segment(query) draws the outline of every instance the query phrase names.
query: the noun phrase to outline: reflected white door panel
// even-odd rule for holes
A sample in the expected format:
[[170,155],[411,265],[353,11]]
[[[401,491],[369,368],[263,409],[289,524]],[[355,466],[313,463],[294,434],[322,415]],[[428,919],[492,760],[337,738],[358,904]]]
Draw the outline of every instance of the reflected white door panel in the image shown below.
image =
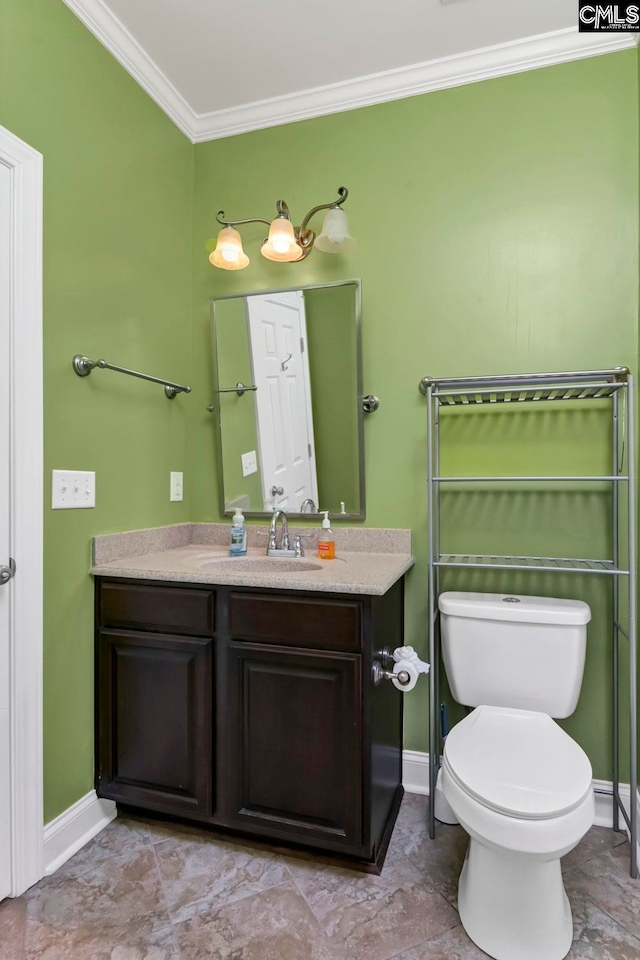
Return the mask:
[[306,324],[304,299],[301,290],[246,298],[254,382],[256,386],[255,399],[264,507],[268,510],[279,507],[298,511],[304,499],[311,498],[317,505],[318,496],[309,369],[306,347]]
[[[0,565],[8,565],[10,556],[9,523],[10,496],[9,473],[10,452],[9,443],[10,375],[9,360],[10,284],[11,171],[0,162]],[[7,896],[11,889],[10,855],[10,786],[9,653],[10,598],[12,593],[12,582],[0,587],[0,901]]]

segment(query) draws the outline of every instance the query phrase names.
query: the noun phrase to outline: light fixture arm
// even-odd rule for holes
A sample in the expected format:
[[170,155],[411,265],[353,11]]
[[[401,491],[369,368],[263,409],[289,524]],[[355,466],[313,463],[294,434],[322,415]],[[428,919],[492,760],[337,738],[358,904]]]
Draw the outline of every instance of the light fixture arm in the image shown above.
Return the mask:
[[303,236],[312,217],[319,211],[327,209],[336,208],[342,205],[346,200],[348,196],[348,190],[344,187],[340,187],[338,190],[339,199],[330,203],[323,204],[315,206],[307,213],[298,229],[299,235]]
[[250,218],[233,221],[224,219],[224,210],[217,211],[216,218],[217,222],[226,227],[234,227],[249,223],[263,223],[270,225],[271,221],[264,218]]
[[[300,235],[304,234],[309,222],[315,214],[322,210],[339,207],[345,202],[348,196],[348,190],[344,187],[339,187],[338,192],[339,198],[332,202],[315,206],[307,213],[298,229]],[[229,220],[225,219],[224,210],[219,210],[216,215],[217,222],[226,227],[234,227],[249,223],[262,223],[270,225],[272,221],[264,218],[249,218],[237,220]],[[291,220],[290,210],[285,200],[278,200],[276,205],[278,216],[286,219]]]

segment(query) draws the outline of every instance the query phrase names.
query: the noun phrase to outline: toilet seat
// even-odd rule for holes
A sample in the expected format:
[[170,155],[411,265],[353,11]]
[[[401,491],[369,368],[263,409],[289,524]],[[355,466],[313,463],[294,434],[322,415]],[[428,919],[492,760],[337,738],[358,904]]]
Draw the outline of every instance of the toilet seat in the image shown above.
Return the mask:
[[584,751],[547,714],[499,707],[481,706],[453,727],[447,738],[444,751],[444,764],[448,775],[463,792],[484,807],[496,813],[522,820],[547,820],[564,816],[582,805],[592,792],[592,772],[590,763]]

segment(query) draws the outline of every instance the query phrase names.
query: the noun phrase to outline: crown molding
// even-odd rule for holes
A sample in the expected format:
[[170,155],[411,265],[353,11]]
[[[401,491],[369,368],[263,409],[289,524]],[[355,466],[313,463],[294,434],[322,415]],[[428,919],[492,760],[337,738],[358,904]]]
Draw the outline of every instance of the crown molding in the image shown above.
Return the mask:
[[577,28],[570,28],[324,86],[198,115],[121,22],[101,0],[63,0],[67,5],[189,138],[194,143],[233,136],[251,131],[345,111],[553,65],[633,48],[640,42],[640,35],[625,33],[578,33]]
[[349,110],[535,69],[542,67],[632,48],[638,44],[637,35],[581,34],[573,30],[565,30],[490,47],[283,96],[197,116],[191,139],[196,142],[226,137],[259,129]]

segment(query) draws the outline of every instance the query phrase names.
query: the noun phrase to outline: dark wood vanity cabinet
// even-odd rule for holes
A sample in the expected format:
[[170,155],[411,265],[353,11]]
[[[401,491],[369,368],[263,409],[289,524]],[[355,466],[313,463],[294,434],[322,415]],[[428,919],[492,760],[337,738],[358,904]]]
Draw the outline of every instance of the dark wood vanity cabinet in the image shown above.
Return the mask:
[[324,839],[358,853],[362,844],[362,722],[360,712],[360,658],[354,655],[249,644],[233,644],[229,652],[230,777],[230,819],[240,827],[256,828],[276,836],[283,828],[301,842]]
[[187,591],[169,585],[160,590],[146,583],[104,582],[97,587],[97,777],[100,795],[157,811],[208,817],[211,812],[214,787],[212,752],[214,697],[213,645],[215,597],[211,590],[196,589]]
[[212,753],[212,640],[129,631],[103,630],[100,634],[98,647],[99,705],[98,780],[102,796],[162,812],[210,815],[213,788]]
[[387,680],[375,687],[371,670],[375,651],[402,644],[403,582],[379,598],[171,584],[98,578],[96,584],[97,636],[97,794],[136,807],[192,819],[228,830],[306,845],[352,857],[375,868],[383,858],[401,798],[402,696]]

